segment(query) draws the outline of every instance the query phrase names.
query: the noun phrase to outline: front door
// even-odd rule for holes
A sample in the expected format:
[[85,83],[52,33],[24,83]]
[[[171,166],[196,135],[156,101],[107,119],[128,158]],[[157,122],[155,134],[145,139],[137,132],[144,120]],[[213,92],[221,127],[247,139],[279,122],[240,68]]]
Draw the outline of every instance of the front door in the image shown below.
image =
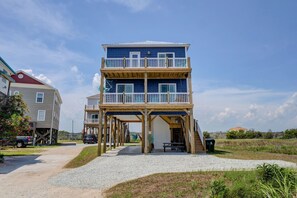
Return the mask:
[[179,128],[175,128],[173,129],[172,130],[172,142],[177,143],[184,143],[184,139],[182,134],[182,130]]
[[160,52],[162,53],[158,53],[158,66],[161,67],[174,67],[175,53],[171,52]]
[[129,66],[132,67],[140,67],[140,52],[130,52],[130,59],[129,63],[130,61]]

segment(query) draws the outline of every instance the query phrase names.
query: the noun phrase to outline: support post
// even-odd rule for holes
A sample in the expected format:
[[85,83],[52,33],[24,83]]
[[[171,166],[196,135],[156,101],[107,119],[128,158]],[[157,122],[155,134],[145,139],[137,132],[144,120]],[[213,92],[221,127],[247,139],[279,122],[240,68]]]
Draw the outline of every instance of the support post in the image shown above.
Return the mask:
[[113,128],[113,116],[110,116],[109,119],[109,125],[110,123],[109,132],[109,147],[111,151],[112,146],[112,142]]
[[149,147],[148,143],[149,145],[148,136],[148,113],[146,108],[145,110],[145,116],[144,114],[145,120],[145,144],[144,153],[147,154],[149,153],[149,150],[148,145]]
[[142,117],[142,141],[141,145],[142,149],[142,153],[144,153],[145,138],[145,119],[143,114]]
[[186,148],[188,153],[189,153],[191,152],[189,138],[189,117],[187,114],[185,117],[185,132],[186,138],[185,136],[186,144]]
[[102,110],[99,110],[99,114],[98,116],[99,120],[98,133],[98,145],[97,156],[101,156],[101,149],[102,133],[102,114],[103,114]]
[[107,134],[107,116],[105,112],[104,117],[104,130],[103,145],[103,153],[106,153],[106,148]]
[[114,117],[114,124],[113,137],[113,147],[116,148],[116,117]]
[[191,140],[191,153],[194,154],[195,154],[195,141],[194,126],[193,111],[191,108],[190,113],[190,124]]

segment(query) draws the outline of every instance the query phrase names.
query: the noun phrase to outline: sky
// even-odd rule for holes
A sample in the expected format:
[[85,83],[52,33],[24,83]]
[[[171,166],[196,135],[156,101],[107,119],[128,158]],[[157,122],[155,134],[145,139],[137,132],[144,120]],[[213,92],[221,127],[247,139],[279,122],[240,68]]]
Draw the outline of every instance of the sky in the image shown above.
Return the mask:
[[50,84],[59,90],[63,100],[60,119],[60,130],[66,130],[71,131],[71,121],[74,120],[74,132],[80,132],[83,127],[83,111],[87,96],[98,93],[100,61],[104,54],[101,44],[126,42],[151,41],[182,42],[191,44],[188,54],[191,58],[194,102],[194,115],[199,121],[200,126],[203,131],[225,131],[233,127],[238,126],[261,131],[280,131],[290,128],[297,128],[297,1],[293,0],[231,0],[218,1],[212,0],[88,0],[75,1],[67,0],[63,1],[29,0],[0,0],[0,56],[15,70],[25,70],[40,79]]

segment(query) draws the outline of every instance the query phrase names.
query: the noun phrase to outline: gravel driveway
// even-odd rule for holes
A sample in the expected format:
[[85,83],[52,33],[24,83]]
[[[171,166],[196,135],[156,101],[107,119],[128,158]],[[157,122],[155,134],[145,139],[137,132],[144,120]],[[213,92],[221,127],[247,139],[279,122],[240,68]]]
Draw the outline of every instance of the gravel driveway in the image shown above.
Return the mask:
[[139,147],[120,147],[115,150],[110,151],[101,157],[94,160],[90,163],[82,167],[61,173],[49,179],[51,184],[59,186],[98,189],[103,190],[116,184],[129,180],[155,173],[170,172],[180,172],[205,170],[221,170],[244,169],[248,169],[255,168],[258,164],[269,163],[274,163],[284,167],[293,167],[297,168],[297,164],[278,160],[246,160],[226,159],[204,154],[196,155],[191,155],[183,153],[172,153],[168,152],[164,153],[154,153],[147,155],[138,154]]

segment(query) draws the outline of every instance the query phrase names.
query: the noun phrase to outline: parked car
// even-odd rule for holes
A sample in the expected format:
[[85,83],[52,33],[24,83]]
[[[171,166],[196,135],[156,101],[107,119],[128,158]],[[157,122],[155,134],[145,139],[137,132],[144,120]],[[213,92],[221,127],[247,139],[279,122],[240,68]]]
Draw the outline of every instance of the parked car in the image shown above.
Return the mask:
[[87,134],[89,135],[85,135],[83,139],[83,143],[86,144],[91,144],[98,143],[98,139],[97,138],[94,134]]
[[27,145],[31,145],[33,140],[33,137],[31,136],[16,136],[16,138],[12,138],[2,137],[0,139],[0,146],[15,146],[19,148],[23,147],[23,148],[27,146]]

